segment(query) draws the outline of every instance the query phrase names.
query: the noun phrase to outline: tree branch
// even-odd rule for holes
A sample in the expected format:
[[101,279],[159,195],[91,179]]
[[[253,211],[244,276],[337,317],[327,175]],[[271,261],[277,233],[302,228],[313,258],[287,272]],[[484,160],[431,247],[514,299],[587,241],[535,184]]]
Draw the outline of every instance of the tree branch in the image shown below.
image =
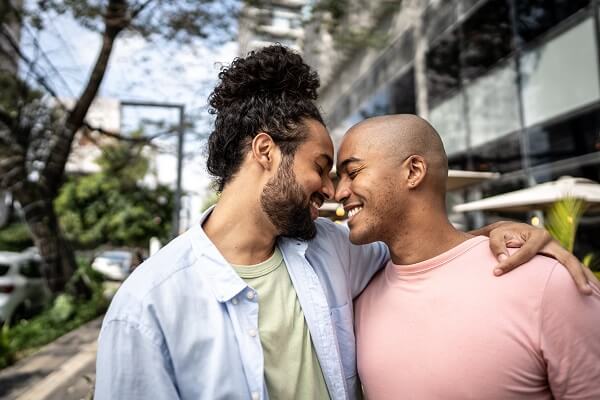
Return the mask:
[[125,0],[110,0],[107,6],[107,11],[104,19],[105,27],[101,49],[87,83],[82,93],[68,117],[66,122],[67,128],[62,131],[51,152],[43,174],[51,192],[56,193],[61,183],[64,170],[76,132],[84,125],[87,113],[97,94],[106,72],[109,60],[113,50],[114,41],[120,32],[127,26],[128,22],[126,18],[127,4]]
[[153,147],[157,147],[152,141],[162,136],[167,136],[165,135],[171,134],[177,131],[177,127],[148,136],[142,137],[135,137],[125,136],[121,134],[115,132],[111,132],[98,127],[95,127],[86,122],[82,125],[89,131],[97,132],[105,136],[113,138],[122,141],[137,144],[142,144],[149,145]]
[[146,1],[142,3],[139,7],[135,8],[131,13],[131,20],[134,20],[148,5],[154,1],[155,0],[146,0]]

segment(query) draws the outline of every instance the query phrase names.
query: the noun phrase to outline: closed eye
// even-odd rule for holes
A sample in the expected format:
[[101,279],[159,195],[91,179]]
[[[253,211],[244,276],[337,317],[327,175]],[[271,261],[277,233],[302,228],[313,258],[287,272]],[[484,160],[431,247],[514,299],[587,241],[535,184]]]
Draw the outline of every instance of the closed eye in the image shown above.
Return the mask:
[[347,173],[350,179],[354,179],[358,174],[360,171],[360,169],[356,169],[352,170],[349,170]]

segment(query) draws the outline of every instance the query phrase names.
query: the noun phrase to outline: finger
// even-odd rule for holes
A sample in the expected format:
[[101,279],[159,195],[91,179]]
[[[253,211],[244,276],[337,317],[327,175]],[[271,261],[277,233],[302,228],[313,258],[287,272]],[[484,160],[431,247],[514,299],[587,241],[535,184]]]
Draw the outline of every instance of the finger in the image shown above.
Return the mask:
[[584,273],[586,276],[588,283],[592,289],[592,291],[596,291],[600,296],[600,281],[596,276],[588,267],[584,267]]
[[508,258],[509,254],[506,243],[511,240],[510,236],[500,233],[494,231],[490,233],[490,240],[489,245],[492,252],[498,260],[500,262]]
[[575,282],[577,286],[579,291],[583,294],[588,295],[592,295],[592,289],[588,282],[588,278],[585,271],[588,269],[579,262],[580,261],[574,262],[570,259],[567,264],[562,264],[565,266]]
[[523,244],[523,246],[508,257],[500,262],[494,269],[494,275],[499,276],[508,272],[528,261],[536,255],[538,247],[529,241],[528,241]]
[[527,239],[523,244],[521,248],[512,255],[506,259],[501,261],[494,269],[494,274],[497,276],[501,275],[512,270],[518,266],[528,261],[536,255],[539,250],[547,246],[549,236],[546,231],[541,230],[530,235],[529,235]]
[[543,253],[549,255],[559,261],[567,270],[572,277],[581,293],[588,295],[592,293],[592,290],[589,284],[589,276],[586,272],[587,268],[572,254],[565,249],[556,242],[553,241],[547,244],[543,249]]

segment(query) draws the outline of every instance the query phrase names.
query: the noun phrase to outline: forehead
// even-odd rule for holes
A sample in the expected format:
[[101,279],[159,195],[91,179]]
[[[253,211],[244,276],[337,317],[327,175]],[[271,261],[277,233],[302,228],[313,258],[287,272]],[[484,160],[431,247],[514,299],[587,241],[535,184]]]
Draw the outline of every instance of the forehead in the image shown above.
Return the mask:
[[305,124],[308,130],[308,135],[304,143],[301,145],[299,150],[319,156],[321,154],[329,156],[332,160],[333,156],[333,143],[327,129],[320,122],[313,120],[306,120]]
[[373,153],[378,151],[377,146],[371,138],[367,131],[356,128],[346,133],[341,142],[338,152],[338,163],[344,161],[349,158],[355,158],[366,159],[375,155]]

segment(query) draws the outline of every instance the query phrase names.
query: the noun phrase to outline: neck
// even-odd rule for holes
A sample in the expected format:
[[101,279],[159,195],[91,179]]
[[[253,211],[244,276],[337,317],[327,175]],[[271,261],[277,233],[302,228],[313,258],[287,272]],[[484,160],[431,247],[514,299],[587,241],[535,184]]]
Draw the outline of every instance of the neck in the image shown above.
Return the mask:
[[248,195],[248,190],[237,190],[233,185],[229,185],[222,193],[218,202],[211,214],[203,224],[203,228],[206,234],[229,263],[241,265],[250,265],[259,263],[269,258],[273,253],[277,237],[276,229],[264,213],[257,198]]
[[390,250],[392,262],[398,265],[408,265],[418,263],[432,258],[449,250],[472,237],[472,236],[455,229],[449,221],[444,209],[439,207],[429,207],[421,208],[413,207],[407,209],[420,210],[401,217],[402,222],[386,242]]

